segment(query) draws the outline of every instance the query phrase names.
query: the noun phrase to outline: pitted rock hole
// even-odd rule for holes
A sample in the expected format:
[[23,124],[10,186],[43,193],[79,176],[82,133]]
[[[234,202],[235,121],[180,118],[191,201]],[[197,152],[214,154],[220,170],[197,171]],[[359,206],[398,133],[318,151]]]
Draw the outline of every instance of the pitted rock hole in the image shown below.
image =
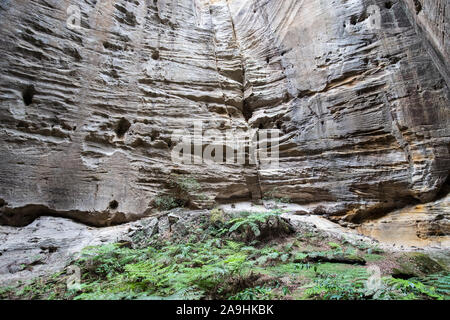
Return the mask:
[[414,0],[415,10],[416,10],[416,14],[419,14],[422,10],[422,3],[418,0]]
[[109,204],[109,208],[113,210],[116,210],[118,208],[119,204],[116,200],[112,200]]
[[36,92],[34,85],[28,85],[22,92],[22,97],[25,105],[28,106],[32,104],[33,102],[33,98]]
[[125,135],[131,126],[131,124],[127,119],[123,118],[121,118],[117,124],[116,127],[115,132],[118,137],[121,138]]
[[152,57],[153,60],[159,60],[160,56],[160,54],[158,50],[157,50],[153,52],[151,57]]

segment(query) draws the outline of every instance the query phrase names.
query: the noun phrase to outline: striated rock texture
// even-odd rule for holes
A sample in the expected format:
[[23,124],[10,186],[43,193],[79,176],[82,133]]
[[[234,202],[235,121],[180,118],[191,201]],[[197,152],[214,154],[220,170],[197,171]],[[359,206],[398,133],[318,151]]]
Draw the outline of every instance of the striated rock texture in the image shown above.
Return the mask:
[[99,229],[86,226],[66,219],[51,217],[40,217],[24,228],[17,228],[6,226],[0,226],[0,238],[1,242],[0,249],[0,285],[10,284],[46,274],[51,274],[59,271],[65,267],[75,258],[79,256],[81,251],[86,247],[126,241],[134,229],[142,227],[138,223],[151,224],[145,219],[140,222]]
[[[284,1],[282,6],[279,2],[269,2],[262,9],[269,14],[258,22],[246,9],[241,23],[235,23],[236,29],[241,31],[241,43],[248,44],[243,50],[248,59],[246,74],[255,98],[254,117],[255,121],[268,119],[271,123],[281,121],[286,143],[282,147],[282,171],[277,173],[261,174],[261,181],[265,188],[280,184],[280,194],[288,194],[297,201],[326,202],[333,203],[332,212],[345,214],[349,220],[362,220],[372,212],[382,210],[410,197],[424,201],[431,200],[447,177],[449,168],[448,139],[448,87],[432,62],[405,14],[402,2],[380,3],[382,28],[378,33],[368,28],[366,7],[370,4],[359,1],[329,1],[325,3],[316,1]],[[279,80],[257,86],[251,84],[268,69],[264,61],[252,62],[263,49],[262,56],[275,56],[268,60],[273,69],[279,69]],[[273,34],[273,38],[263,42],[252,43],[251,38],[258,34]],[[279,108],[271,117],[266,115],[275,108],[269,98],[280,97]],[[283,48],[280,54],[271,53],[277,48]],[[275,48],[269,51],[273,42]]]
[[[0,119],[0,223],[18,226],[28,224],[40,215],[66,216],[91,225],[102,226],[125,222],[151,214],[161,197],[178,194],[173,182],[188,176],[198,182],[198,187],[184,191],[183,203],[193,208],[211,207],[216,203],[268,197],[289,198],[292,202],[316,206],[314,213],[353,223],[359,223],[411,203],[432,201],[446,182],[450,167],[450,141],[448,31],[448,1],[428,1],[416,14],[417,1],[339,0],[224,0],[82,1],[40,0],[16,1],[2,0],[0,4]],[[175,164],[170,153],[180,142],[171,135],[178,128],[193,134],[193,120],[203,120],[203,130],[239,130],[251,132],[271,128],[281,131],[279,170],[265,169],[259,165]],[[67,27],[67,7],[77,5],[81,13],[81,29],[72,30]],[[374,17],[369,8],[375,4],[379,7],[379,28],[374,28]]]
[[440,72],[446,79],[447,85],[449,85],[450,76],[449,72],[450,68],[450,61],[448,58],[450,54],[449,29],[450,31],[450,4],[448,0],[436,0],[432,1],[418,0],[405,0],[409,10],[405,10],[411,20],[417,32],[423,39],[424,43]]
[[390,213],[389,215],[363,223],[356,229],[361,233],[388,244],[389,243],[396,245],[421,247],[424,246],[450,248],[450,196],[427,204],[419,204],[411,207],[407,207]]

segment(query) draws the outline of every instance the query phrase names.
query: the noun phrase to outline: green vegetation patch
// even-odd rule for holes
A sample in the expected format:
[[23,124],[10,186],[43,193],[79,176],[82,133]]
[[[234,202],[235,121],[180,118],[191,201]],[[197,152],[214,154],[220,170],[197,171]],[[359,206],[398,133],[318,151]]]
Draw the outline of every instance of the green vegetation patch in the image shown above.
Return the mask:
[[422,272],[418,276],[407,279],[396,278],[389,274],[380,274],[378,278],[364,265],[365,261],[381,261],[395,258],[378,250],[376,254],[369,248],[351,245],[317,232],[293,233],[277,211],[262,213],[243,212],[230,217],[218,209],[214,209],[209,216],[201,216],[185,226],[186,234],[176,234],[161,239],[158,234],[125,244],[112,244],[85,248],[78,259],[72,262],[72,266],[78,266],[81,271],[80,287],[69,290],[66,285],[69,275],[63,272],[12,287],[0,288],[0,299],[75,299],[79,300],[104,299],[224,299],[240,300],[285,299],[351,300],[370,299],[448,299],[450,291],[450,275],[425,257],[413,254],[406,260],[412,270]]

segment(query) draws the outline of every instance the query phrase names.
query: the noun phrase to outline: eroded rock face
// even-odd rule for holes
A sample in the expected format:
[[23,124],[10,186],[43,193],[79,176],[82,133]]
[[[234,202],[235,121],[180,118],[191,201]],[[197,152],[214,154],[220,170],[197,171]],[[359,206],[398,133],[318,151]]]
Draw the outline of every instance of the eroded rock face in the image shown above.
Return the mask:
[[[254,19],[251,10],[242,9],[235,26],[247,60],[246,75],[255,101],[252,121],[262,121],[271,124],[280,121],[285,135],[282,147],[282,169],[278,172],[261,173],[263,190],[278,185],[280,195],[288,195],[300,202],[329,202],[338,205],[324,211],[336,213],[341,210],[350,221],[364,219],[370,212],[381,210],[410,197],[426,201],[431,200],[447,177],[449,165],[448,144],[448,87],[430,58],[406,16],[403,3],[397,0],[387,7],[384,2],[380,2],[382,29],[376,33],[368,27],[366,9],[369,4],[362,1],[350,1],[343,5],[341,1],[318,2],[314,1],[274,1],[255,8],[264,12],[259,19]],[[278,72],[279,80],[256,85],[258,77],[264,78]],[[270,99],[276,95],[281,100],[275,109]],[[264,39],[267,34],[273,35],[263,43],[252,38]],[[281,14],[286,19],[277,19]]]
[[434,202],[412,206],[397,210],[384,217],[364,223],[356,229],[362,233],[385,243],[407,246],[424,246],[450,248],[450,195]]
[[68,219],[51,217],[40,217],[24,228],[16,228],[8,226],[0,226],[0,285],[15,283],[19,280],[27,280],[34,277],[51,274],[60,271],[74,259],[80,256],[82,249],[88,246],[95,246],[128,241],[132,234],[140,230],[149,230],[158,223],[158,218],[149,218],[136,222],[101,229],[89,227],[72,221]]
[[450,71],[450,61],[448,58],[450,54],[449,29],[450,17],[449,2],[445,0],[426,1],[424,0],[405,0],[409,10],[406,10],[410,20],[412,20],[417,32],[424,40],[424,44],[427,48],[430,55],[433,59],[441,74],[445,76],[448,86],[450,78],[449,69]]
[[[33,0],[0,2],[1,51],[0,72],[0,154],[0,193],[1,203],[0,224],[24,225],[41,215],[67,216],[93,225],[117,224],[150,214],[159,195],[171,192],[171,180],[180,175],[190,175],[198,181],[200,188],[191,193],[187,205],[196,208],[210,207],[216,203],[271,196],[289,198],[294,202],[316,206],[314,213],[358,223],[379,214],[414,201],[427,202],[433,200],[446,180],[450,167],[449,145],[450,139],[448,73],[448,41],[446,0],[424,5],[422,16],[415,17],[413,1],[336,0],[332,1],[299,0],[135,1],[85,1]],[[279,170],[267,170],[257,165],[178,165],[171,160],[171,152],[180,142],[171,135],[178,128],[192,134],[194,120],[203,120],[203,129],[255,131],[271,128],[281,131]],[[72,30],[67,27],[67,7],[77,5],[81,13],[81,29]],[[381,29],[373,28],[369,6],[378,4]],[[434,16],[445,21],[433,25]]]

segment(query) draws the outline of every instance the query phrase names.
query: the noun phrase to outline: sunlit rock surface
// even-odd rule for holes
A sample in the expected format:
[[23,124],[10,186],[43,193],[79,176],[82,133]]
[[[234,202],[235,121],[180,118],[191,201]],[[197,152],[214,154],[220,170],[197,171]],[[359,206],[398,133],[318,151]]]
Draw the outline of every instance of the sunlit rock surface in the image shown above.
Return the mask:
[[[170,194],[173,177],[187,175],[195,178],[201,187],[190,194],[188,205],[192,208],[209,208],[220,202],[258,200],[263,197],[288,198],[293,202],[314,207],[313,213],[354,224],[380,216],[395,208],[433,201],[448,177],[450,166],[449,146],[450,136],[448,57],[448,9],[446,0],[428,2],[417,14],[415,1],[315,0],[242,0],[74,1],[47,0],[11,1],[0,1],[0,141],[0,223],[18,226],[28,224],[40,215],[65,216],[91,225],[104,226],[133,220],[155,212],[154,201],[160,194]],[[195,120],[203,120],[203,130],[257,131],[263,129],[280,129],[280,169],[266,170],[259,165],[175,164],[170,154],[180,141],[171,135],[177,128],[193,134]],[[82,29],[72,30],[67,27],[69,5],[80,6]],[[381,29],[375,28],[368,7],[378,4]]]
[[399,246],[430,246],[450,248],[450,197],[447,197],[432,203],[422,204],[397,210],[384,217],[368,222],[362,224],[357,230],[362,233],[385,243],[395,244]]

